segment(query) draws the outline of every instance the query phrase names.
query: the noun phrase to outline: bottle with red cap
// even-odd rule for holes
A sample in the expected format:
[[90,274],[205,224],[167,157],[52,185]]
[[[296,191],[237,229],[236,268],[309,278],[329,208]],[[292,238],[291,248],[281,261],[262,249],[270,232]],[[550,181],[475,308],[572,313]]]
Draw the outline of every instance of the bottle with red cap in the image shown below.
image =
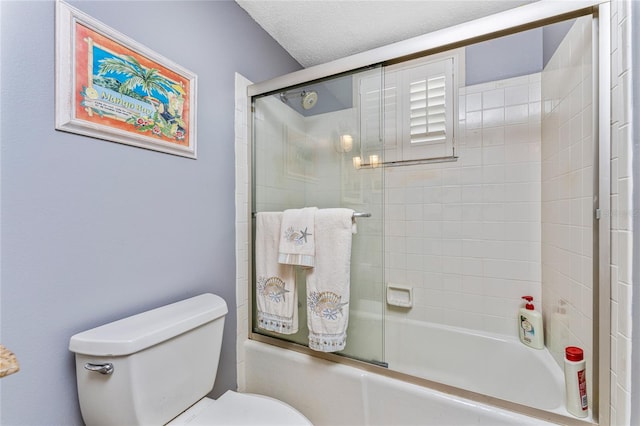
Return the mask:
[[524,307],[520,308],[518,317],[519,333],[519,337],[522,343],[530,347],[537,349],[544,349],[544,334],[542,316],[540,312],[535,309],[532,296],[524,296],[521,298],[527,301]]
[[573,346],[567,346],[565,350],[564,370],[565,376],[566,398],[566,407],[568,412],[577,417],[586,417],[588,414],[588,403],[586,377],[586,363],[584,359],[584,354],[581,348]]

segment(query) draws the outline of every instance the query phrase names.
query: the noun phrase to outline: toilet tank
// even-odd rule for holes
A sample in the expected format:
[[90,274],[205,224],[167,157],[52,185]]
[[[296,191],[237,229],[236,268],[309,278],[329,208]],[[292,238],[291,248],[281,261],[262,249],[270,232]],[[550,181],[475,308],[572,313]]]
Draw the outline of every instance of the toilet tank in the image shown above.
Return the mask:
[[[212,294],[203,294],[198,296],[155,309],[82,332],[71,337],[68,349],[75,353],[78,394],[83,419],[87,425],[161,425],[166,423],[210,392],[214,385],[222,342],[224,320],[227,310],[226,302],[219,296]],[[87,370],[97,365],[103,372]],[[113,367],[112,372],[108,373],[110,363]]]

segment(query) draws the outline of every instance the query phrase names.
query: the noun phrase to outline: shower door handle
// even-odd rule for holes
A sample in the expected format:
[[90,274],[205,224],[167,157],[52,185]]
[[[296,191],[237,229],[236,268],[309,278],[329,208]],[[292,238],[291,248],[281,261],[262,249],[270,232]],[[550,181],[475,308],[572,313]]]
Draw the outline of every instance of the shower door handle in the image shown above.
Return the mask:
[[90,371],[97,372],[104,375],[110,375],[114,372],[114,367],[112,363],[97,364],[91,363],[86,363],[84,366],[85,369]]

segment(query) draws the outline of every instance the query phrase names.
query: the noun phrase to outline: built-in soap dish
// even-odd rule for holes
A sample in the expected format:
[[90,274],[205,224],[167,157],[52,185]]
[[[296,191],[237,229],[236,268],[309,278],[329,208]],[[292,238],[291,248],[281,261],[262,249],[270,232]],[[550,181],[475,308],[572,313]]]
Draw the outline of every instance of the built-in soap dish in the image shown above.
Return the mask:
[[387,284],[387,304],[394,306],[405,308],[411,308],[413,304],[413,291],[412,287],[404,286],[393,284]]

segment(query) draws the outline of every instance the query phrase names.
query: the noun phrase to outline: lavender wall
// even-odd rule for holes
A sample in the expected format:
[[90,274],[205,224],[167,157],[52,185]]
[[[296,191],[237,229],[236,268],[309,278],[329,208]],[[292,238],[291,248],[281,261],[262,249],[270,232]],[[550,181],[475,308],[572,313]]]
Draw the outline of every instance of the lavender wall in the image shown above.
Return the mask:
[[542,59],[543,39],[542,27],[502,37],[471,45],[466,48],[465,66],[466,70],[466,85],[473,85],[497,80],[510,78],[540,72],[543,67]]
[[236,386],[236,352],[234,193],[234,77],[236,71],[257,82],[300,69],[299,65],[233,1],[73,1],[72,5],[198,74],[198,157],[197,161],[66,133],[54,131],[54,1],[1,1],[0,6],[1,28],[1,183],[1,342],[18,355],[22,371],[2,380],[0,425],[82,424],[77,401],[73,354],[68,351],[69,336],[82,330],[203,292],[215,292],[227,300],[229,306],[221,362],[213,397]]

